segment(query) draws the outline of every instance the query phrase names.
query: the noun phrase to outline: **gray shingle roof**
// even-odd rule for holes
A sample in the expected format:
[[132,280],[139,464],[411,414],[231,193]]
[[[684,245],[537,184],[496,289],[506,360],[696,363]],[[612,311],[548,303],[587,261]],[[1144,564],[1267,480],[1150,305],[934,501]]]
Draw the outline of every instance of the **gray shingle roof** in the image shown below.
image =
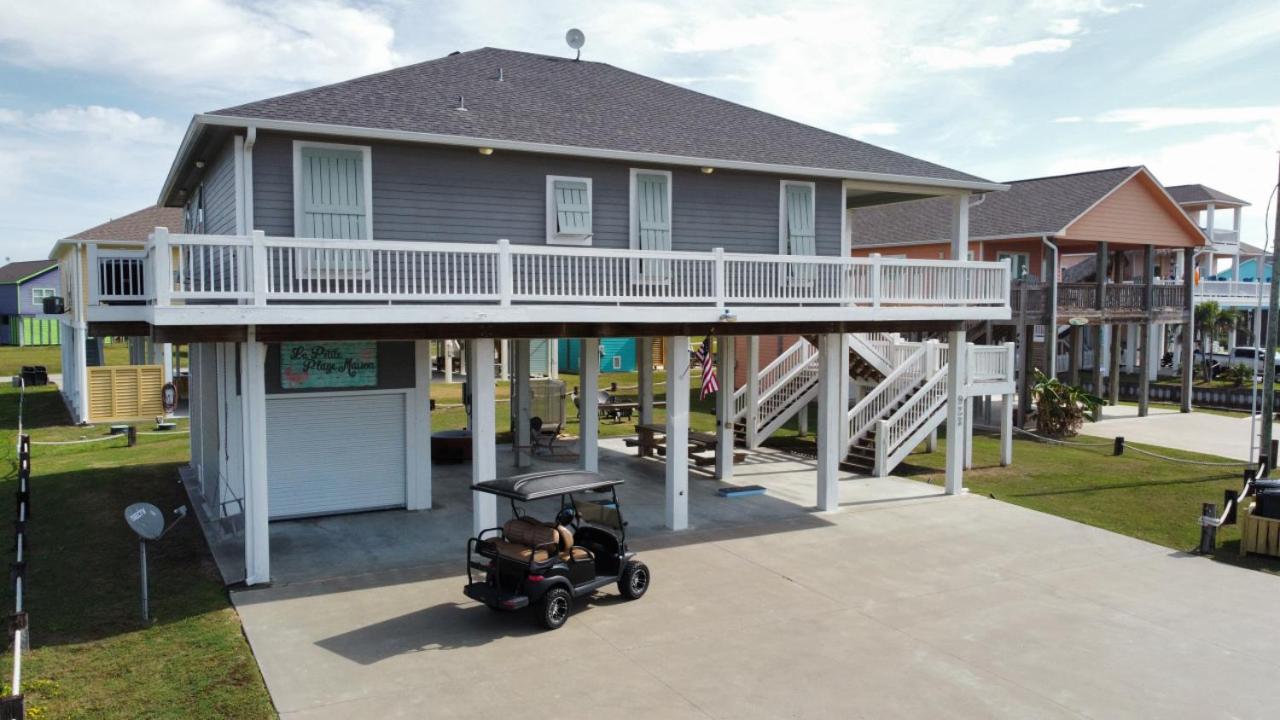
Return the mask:
[[1189,204],[1213,202],[1249,206],[1248,202],[1201,184],[1186,184],[1188,185],[1166,186],[1166,191],[1180,204]]
[[67,239],[145,241],[156,227],[165,227],[172,232],[181,232],[183,228],[183,210],[179,208],[152,206],[122,216],[72,235]]
[[[355,79],[215,111],[211,115],[302,122],[449,135],[463,137],[816,168],[857,173],[885,173],[932,179],[986,182],[981,178],[601,63],[491,48],[483,48]],[[465,97],[466,112],[457,109],[459,96]]]
[[13,283],[56,267],[58,262],[47,260],[17,261],[0,267],[0,284],[8,284]]
[[[969,234],[971,239],[1049,234],[1058,232],[1140,169],[1135,166],[1008,182],[1009,191],[986,193],[981,203],[970,208]],[[945,241],[950,237],[951,200],[943,197],[864,208],[854,211],[849,222],[853,245],[894,245]]]

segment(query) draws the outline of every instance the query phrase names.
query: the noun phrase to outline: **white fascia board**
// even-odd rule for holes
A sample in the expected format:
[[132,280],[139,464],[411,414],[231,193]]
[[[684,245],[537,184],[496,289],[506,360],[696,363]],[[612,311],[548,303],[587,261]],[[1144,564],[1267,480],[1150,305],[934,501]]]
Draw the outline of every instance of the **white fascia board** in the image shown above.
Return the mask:
[[[857,243],[853,244],[852,249],[873,248],[885,248],[904,247],[937,244],[950,244],[950,238],[940,238],[933,240],[917,240],[894,242],[877,242]],[[974,236],[969,236],[969,243],[993,241],[1018,240],[1034,240],[1046,235],[1053,238],[1058,236],[1053,232],[1025,234],[1021,233],[1008,235]]]
[[186,161],[188,155],[200,130],[205,124],[200,121],[201,115],[195,115],[191,120],[180,144],[178,150],[167,174],[157,201],[157,205],[164,206],[168,197],[172,192],[177,181],[180,169]]
[[[859,172],[844,170],[629,151],[431,133],[315,123],[202,114],[193,118],[193,125],[236,127],[253,127],[264,130],[465,147],[488,147],[499,150],[615,160],[624,162],[697,167],[711,167],[728,170],[897,184],[914,188],[932,188],[948,190],[989,191],[1007,190],[1009,186],[997,183],[910,176],[887,173]],[[168,194],[180,163],[188,149],[188,139],[184,139],[161,198]]]
[[[148,306],[98,306],[89,309],[89,321],[94,322],[143,322],[163,326],[247,325],[484,324],[604,323],[653,324],[657,308],[650,306],[600,306],[554,305],[505,306],[491,305],[461,306],[442,305],[379,305],[251,306],[247,305],[154,307]],[[1012,316],[1007,306],[940,307],[936,305],[869,307],[804,306],[804,321],[819,322],[852,322],[1007,320]],[[797,307],[730,307],[738,323],[767,322],[797,323]],[[681,322],[711,324],[730,328],[736,323],[722,321],[723,308],[671,306],[679,308]]]

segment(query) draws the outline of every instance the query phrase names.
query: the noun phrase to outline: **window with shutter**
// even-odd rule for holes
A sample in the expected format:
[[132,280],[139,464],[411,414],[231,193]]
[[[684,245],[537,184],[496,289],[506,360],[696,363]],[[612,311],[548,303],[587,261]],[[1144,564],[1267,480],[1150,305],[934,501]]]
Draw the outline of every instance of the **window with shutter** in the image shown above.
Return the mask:
[[[371,184],[370,151],[367,147],[295,142],[295,234],[299,237],[329,240],[369,240],[371,235],[371,201],[369,194]],[[372,255],[367,251],[346,249],[298,248],[295,266],[299,277],[368,277],[372,270]]]
[[[671,173],[663,171],[632,170],[631,233],[631,248],[647,251],[670,251],[672,247],[671,200]],[[639,281],[650,282],[666,282],[670,276],[670,262],[663,260],[643,260],[638,262],[636,274]]]
[[[807,182],[783,181],[780,208],[780,254],[799,255],[817,255],[816,243],[814,198],[815,184]],[[789,278],[793,283],[809,283],[813,281],[816,268],[806,265],[795,265],[790,268]]]
[[578,178],[547,176],[547,243],[584,246],[592,244],[592,184],[590,178]]

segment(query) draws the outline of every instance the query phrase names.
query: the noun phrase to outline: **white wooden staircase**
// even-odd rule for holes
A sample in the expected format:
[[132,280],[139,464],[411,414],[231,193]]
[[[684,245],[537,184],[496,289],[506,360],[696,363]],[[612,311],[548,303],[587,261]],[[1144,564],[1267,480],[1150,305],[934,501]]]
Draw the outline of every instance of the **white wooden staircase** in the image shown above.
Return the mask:
[[[865,333],[849,335],[850,376],[877,382],[847,413],[848,439],[846,462],[854,467],[877,476],[889,473],[946,419],[948,391],[947,345],[937,341],[909,342],[892,333]],[[756,443],[768,438],[818,395],[817,347],[804,337],[759,372],[759,397],[756,406]],[[1013,392],[1013,345],[979,346],[968,344],[968,371],[964,390],[966,395],[1007,394]],[[735,391],[735,423],[740,438],[745,439],[749,411],[746,386]]]

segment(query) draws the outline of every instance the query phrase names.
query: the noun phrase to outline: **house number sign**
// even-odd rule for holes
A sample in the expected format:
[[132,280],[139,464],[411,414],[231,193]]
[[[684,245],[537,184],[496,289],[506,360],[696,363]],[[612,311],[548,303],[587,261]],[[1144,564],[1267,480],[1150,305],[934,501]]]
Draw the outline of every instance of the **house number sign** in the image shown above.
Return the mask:
[[377,386],[377,349],[375,341],[340,341],[336,342],[311,342],[281,343],[281,384],[283,389],[308,389],[331,388],[372,387]]

